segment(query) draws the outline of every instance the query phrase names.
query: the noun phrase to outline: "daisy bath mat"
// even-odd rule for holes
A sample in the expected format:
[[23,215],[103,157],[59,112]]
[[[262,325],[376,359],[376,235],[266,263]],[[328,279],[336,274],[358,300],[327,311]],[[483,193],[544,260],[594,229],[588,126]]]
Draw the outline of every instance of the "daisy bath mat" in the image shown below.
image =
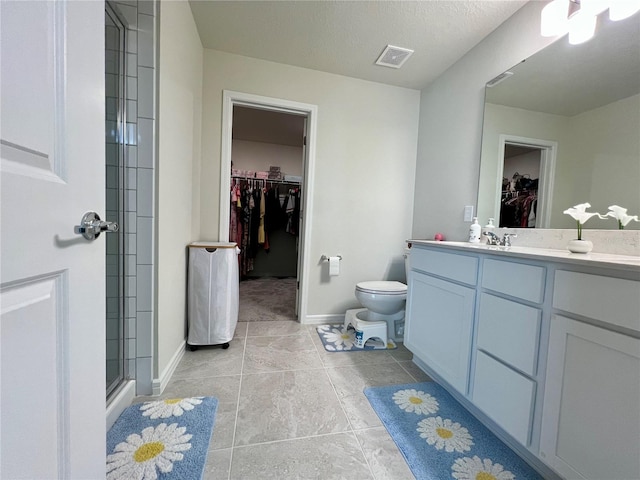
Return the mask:
[[107,453],[106,464],[107,480],[172,480],[201,479],[212,432],[218,401],[212,397],[193,397],[178,399],[168,399],[132,405],[125,410],[107,433]]
[[363,348],[355,346],[355,330],[350,324],[345,332],[343,325],[322,325],[315,328],[324,346],[325,350],[332,352],[344,352],[370,350],[376,350],[395,349],[398,347],[393,340],[389,339],[386,346],[380,340],[372,338],[368,340]]
[[405,458],[417,480],[437,480],[449,478],[461,480],[538,480],[543,478],[466,410],[447,392],[433,381],[425,383],[366,388],[364,392],[372,406]]

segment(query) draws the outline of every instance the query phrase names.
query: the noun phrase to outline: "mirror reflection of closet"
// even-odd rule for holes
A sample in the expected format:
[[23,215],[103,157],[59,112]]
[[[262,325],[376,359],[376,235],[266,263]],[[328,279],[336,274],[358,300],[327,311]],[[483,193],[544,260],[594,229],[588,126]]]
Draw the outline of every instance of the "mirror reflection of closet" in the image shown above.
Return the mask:
[[537,197],[541,165],[541,148],[505,143],[503,170],[502,195],[499,222],[499,227],[536,228],[538,198]]

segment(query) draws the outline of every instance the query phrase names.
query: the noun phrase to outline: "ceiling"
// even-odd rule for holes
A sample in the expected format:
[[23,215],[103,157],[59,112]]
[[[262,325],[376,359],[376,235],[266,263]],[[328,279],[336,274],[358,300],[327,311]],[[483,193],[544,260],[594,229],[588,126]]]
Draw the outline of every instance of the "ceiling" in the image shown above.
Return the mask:
[[611,22],[605,14],[600,15],[595,37],[583,44],[571,45],[565,36],[511,69],[514,75],[486,91],[486,98],[488,102],[535,111],[566,116],[573,116],[639,93],[640,89],[640,13],[623,21]]
[[261,142],[298,147],[302,147],[303,143],[305,117],[298,115],[240,106],[233,106],[233,116],[232,139],[237,140],[242,140],[256,142]]
[[[326,0],[298,1],[232,1],[188,0],[204,47],[255,58],[403,87],[423,89],[525,4],[526,0],[468,0],[340,1]],[[374,64],[387,44],[416,50],[400,70]]]

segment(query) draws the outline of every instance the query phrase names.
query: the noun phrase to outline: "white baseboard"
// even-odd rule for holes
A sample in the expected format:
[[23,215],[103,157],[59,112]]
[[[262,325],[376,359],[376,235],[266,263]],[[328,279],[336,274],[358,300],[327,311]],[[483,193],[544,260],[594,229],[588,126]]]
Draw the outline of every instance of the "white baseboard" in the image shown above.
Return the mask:
[[341,314],[334,314],[312,315],[307,315],[301,322],[302,324],[309,325],[335,324],[340,324],[344,323],[345,313]]
[[108,431],[123,411],[129,406],[130,406],[132,401],[135,396],[136,386],[135,380],[129,380],[108,404],[106,410],[106,427]]
[[152,395],[156,396],[162,394],[177,367],[184,355],[186,346],[186,340],[183,340],[165,368],[161,373],[159,378],[153,380],[152,385]]

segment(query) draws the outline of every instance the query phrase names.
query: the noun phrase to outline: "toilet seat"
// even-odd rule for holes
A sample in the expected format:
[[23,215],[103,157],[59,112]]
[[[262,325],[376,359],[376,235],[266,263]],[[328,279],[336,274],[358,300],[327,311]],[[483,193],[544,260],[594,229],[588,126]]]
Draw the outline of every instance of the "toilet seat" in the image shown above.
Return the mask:
[[407,292],[407,285],[397,281],[366,281],[364,282],[357,283],[356,290],[364,293],[390,295],[405,295]]

